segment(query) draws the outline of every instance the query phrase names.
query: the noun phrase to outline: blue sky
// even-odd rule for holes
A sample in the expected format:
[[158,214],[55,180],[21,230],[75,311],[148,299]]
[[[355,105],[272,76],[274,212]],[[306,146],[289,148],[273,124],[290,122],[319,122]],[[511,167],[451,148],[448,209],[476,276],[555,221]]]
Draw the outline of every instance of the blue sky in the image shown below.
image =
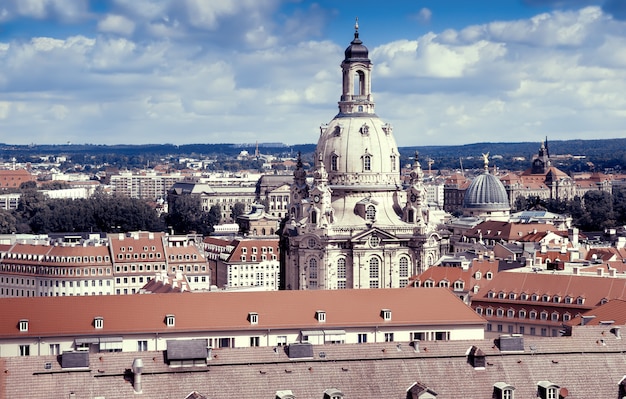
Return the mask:
[[262,142],[316,143],[320,124],[328,122],[336,113],[341,88],[339,64],[353,34],[354,18],[359,16],[360,34],[374,64],[373,87],[378,116],[394,125],[394,134],[400,146],[532,141],[626,136],[626,0],[404,0],[333,0],[313,1],[279,0],[0,0],[0,142],[15,144],[69,142],[102,144]]

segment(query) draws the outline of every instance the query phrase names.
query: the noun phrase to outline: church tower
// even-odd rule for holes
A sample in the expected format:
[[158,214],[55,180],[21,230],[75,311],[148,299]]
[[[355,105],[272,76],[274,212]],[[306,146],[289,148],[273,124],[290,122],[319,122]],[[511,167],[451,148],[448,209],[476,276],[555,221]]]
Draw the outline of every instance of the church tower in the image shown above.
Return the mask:
[[283,229],[284,276],[286,289],[388,288],[406,286],[409,277],[434,263],[440,257],[439,236],[428,228],[423,216],[421,186],[422,172],[418,165],[409,190],[403,189],[400,172],[400,157],[390,124],[384,122],[376,115],[371,83],[372,63],[367,49],[359,37],[358,20],[353,39],[345,51],[342,63],[342,90],[338,104],[339,112],[329,123],[321,126],[315,154],[315,166],[312,186],[308,189],[301,186],[303,179],[298,169],[294,175],[290,218]]

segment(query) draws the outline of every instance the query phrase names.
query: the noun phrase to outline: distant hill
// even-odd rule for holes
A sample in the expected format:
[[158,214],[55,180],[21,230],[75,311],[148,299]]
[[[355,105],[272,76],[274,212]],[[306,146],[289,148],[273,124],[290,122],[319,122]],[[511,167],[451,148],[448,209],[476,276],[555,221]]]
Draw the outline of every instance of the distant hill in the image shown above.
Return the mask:
[[[108,155],[148,158],[171,157],[234,156],[245,150],[253,155],[257,144],[218,143],[220,144],[188,144],[184,145],[164,144],[129,145],[104,145],[82,144],[54,145],[16,145],[0,144],[0,157],[6,161],[15,157],[18,161],[27,160],[32,157],[64,155],[83,159]],[[464,169],[482,168],[482,153],[490,153],[491,164],[504,169],[525,169],[530,166],[531,158],[538,152],[541,142],[499,143],[486,142],[456,146],[415,146],[399,148],[403,165],[410,164],[417,149],[423,168],[427,169],[427,159],[433,159],[433,169],[453,168],[458,169],[462,165]],[[570,140],[548,141],[548,148],[557,166],[566,171],[607,170],[621,170],[626,164],[626,138],[616,139]],[[287,146],[281,143],[258,143],[259,149],[264,154],[295,157],[301,151],[305,160],[312,163],[316,144],[306,144]],[[525,161],[514,161],[515,157],[524,157]],[[570,155],[575,157],[562,157],[558,155]]]

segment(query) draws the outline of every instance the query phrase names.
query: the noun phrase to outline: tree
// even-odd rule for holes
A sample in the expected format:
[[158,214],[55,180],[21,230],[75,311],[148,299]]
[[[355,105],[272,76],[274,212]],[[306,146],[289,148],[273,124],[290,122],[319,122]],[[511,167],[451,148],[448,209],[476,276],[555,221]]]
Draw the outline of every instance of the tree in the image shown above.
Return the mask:
[[606,228],[615,226],[615,218],[613,210],[613,199],[609,193],[604,191],[594,190],[586,192],[583,198],[587,216],[585,226],[587,230],[602,230]]
[[170,208],[165,220],[168,225],[177,233],[184,234],[194,231],[203,235],[208,235],[213,229],[213,224],[209,213],[203,211],[200,197],[193,195],[178,195],[171,199],[169,204]]
[[221,213],[221,209],[220,205],[214,204],[216,205],[211,206],[208,215],[209,224],[212,226],[218,225],[220,223],[222,215]]
[[231,208],[231,215],[230,215],[233,221],[233,222],[237,222],[237,218],[241,215],[245,214],[245,210],[246,208],[244,203],[240,202],[236,202]]
[[0,210],[0,234],[6,234],[15,233],[17,229],[17,220],[11,212],[7,210]]

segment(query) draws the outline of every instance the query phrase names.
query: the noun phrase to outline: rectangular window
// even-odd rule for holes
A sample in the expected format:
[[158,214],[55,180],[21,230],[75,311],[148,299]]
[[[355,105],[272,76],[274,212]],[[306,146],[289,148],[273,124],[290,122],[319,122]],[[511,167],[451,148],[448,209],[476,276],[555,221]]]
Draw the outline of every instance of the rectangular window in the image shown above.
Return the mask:
[[367,343],[367,334],[365,333],[359,333],[357,337],[358,337],[358,343]]
[[219,343],[219,348],[227,348],[234,347],[234,338],[219,338],[218,345]]
[[285,346],[287,343],[287,337],[285,336],[277,336],[277,345],[280,346]]
[[256,347],[260,346],[260,337],[256,336],[254,337],[250,337],[250,346],[252,347]]
[[52,355],[60,355],[60,344],[56,343],[58,344],[49,344],[49,354]]
[[19,345],[19,356],[30,356],[30,345]]
[[147,351],[148,349],[148,341],[146,340],[138,340],[137,343],[137,351],[141,352],[142,351]]
[[384,341],[387,342],[394,342],[394,333],[385,333],[384,336]]
[[417,340],[422,341],[426,340],[426,333],[424,332],[412,332],[411,335],[412,340]]

